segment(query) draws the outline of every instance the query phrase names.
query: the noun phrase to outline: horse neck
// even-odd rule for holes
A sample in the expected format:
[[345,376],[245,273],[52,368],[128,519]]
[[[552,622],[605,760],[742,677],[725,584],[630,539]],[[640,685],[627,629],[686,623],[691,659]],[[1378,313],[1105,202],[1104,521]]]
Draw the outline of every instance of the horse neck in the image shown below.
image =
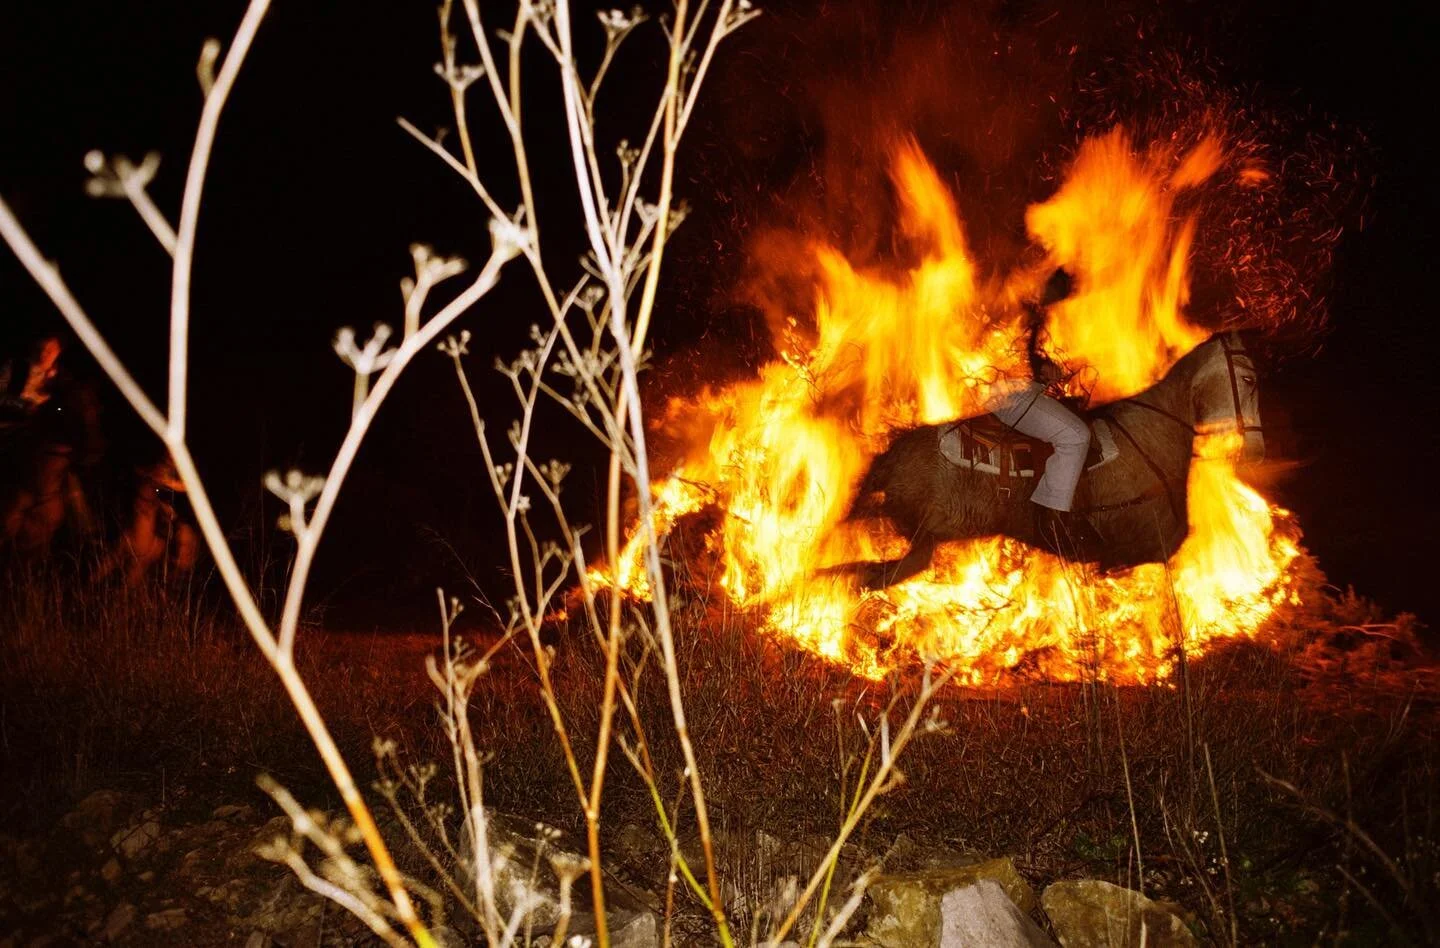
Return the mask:
[[[1116,403],[1122,406],[1128,402],[1139,402],[1161,410],[1174,418],[1168,422],[1173,426],[1179,427],[1178,421],[1194,430],[1196,421],[1192,391],[1196,372],[1203,363],[1204,355],[1200,350],[1211,344],[1207,342],[1193,350],[1175,364],[1163,378],[1147,389],[1130,398]],[[1136,407],[1140,411],[1150,410]]]
[[1183,484],[1193,448],[1195,413],[1191,391],[1196,371],[1203,364],[1205,356],[1196,349],[1174,365],[1164,378],[1135,396],[1115,402],[1106,413],[1119,422],[1149,459],[1161,467],[1172,484]]

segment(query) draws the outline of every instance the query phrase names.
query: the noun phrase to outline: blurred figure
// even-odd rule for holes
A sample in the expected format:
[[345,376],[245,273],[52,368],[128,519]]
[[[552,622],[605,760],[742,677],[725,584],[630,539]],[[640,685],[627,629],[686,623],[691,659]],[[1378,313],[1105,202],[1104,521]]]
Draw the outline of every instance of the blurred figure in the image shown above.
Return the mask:
[[1001,423],[1021,434],[1048,442],[1053,450],[1029,499],[1034,506],[1034,530],[1044,545],[1063,556],[1067,551],[1098,549],[1101,539],[1085,516],[1072,510],[1077,486],[1084,469],[1091,438],[1089,424],[1060,398],[1058,389],[1071,375],[1042,352],[1039,344],[1047,308],[1071,296],[1073,280],[1065,269],[1054,270],[1044,287],[1038,303],[1026,306],[1026,353],[1030,372],[1028,378],[1004,380],[996,386],[994,396],[986,407]]
[[59,373],[58,360],[64,349],[58,337],[45,336],[35,342],[27,357],[22,360],[7,360],[0,368],[0,403],[7,411],[7,421],[28,416],[51,399],[50,385]]
[[168,583],[187,577],[194,568],[198,555],[199,537],[189,505],[185,487],[168,455],[157,461],[138,465],[134,470],[136,481],[131,509],[119,540],[103,560],[96,578],[103,578],[123,566],[127,584],[138,587],[158,564],[161,580]]
[[66,372],[61,360],[65,349],[59,337],[49,334],[36,341],[25,358],[10,360],[0,367],[0,486],[0,507],[4,544],[22,553],[47,552],[59,530],[68,523],[73,536],[80,540],[94,533],[95,522],[81,476],[94,468],[104,451],[99,426],[99,400],[93,388]]

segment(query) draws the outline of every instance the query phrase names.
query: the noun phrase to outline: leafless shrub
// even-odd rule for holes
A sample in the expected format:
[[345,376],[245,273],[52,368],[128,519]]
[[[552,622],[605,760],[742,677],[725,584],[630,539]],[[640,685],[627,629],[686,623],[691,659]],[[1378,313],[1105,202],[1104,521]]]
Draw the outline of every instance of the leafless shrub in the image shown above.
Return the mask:
[[[247,629],[290,697],[346,805],[349,819],[337,822],[306,810],[276,783],[265,787],[292,818],[294,834],[271,845],[268,855],[291,866],[306,885],[346,907],[388,943],[435,944],[411,893],[430,903],[432,920],[442,920],[443,897],[401,874],[293,659],[304,594],[318,544],[365,435],[392,387],[410,362],[493,287],[504,264],[519,257],[529,263],[549,310],[549,325],[532,331],[534,347],[501,368],[514,385],[522,413],[505,438],[514,460],[499,459],[461,366],[467,337],[447,337],[439,346],[454,362],[472,412],[490,482],[504,515],[517,595],[511,602],[505,637],[527,636],[552,724],[587,825],[588,865],[557,866],[568,904],[569,883],[588,870],[600,943],[606,944],[599,824],[608,755],[616,743],[652,792],[677,870],[710,913],[723,942],[732,941],[717,881],[702,779],[685,712],[676,642],[650,509],[650,472],[638,385],[667,240],[685,214],[674,198],[675,155],[719,43],[758,14],[747,0],[678,5],[662,23],[670,52],[645,141],[617,148],[618,185],[609,159],[596,149],[596,100],[617,50],[645,17],[641,11],[600,13],[606,46],[599,66],[586,79],[574,54],[569,0],[520,0],[510,29],[496,33],[509,67],[503,70],[477,0],[462,0],[463,20],[480,62],[464,63],[451,0],[440,7],[442,61],[436,69],[450,90],[462,157],[402,119],[402,126],[468,182],[490,215],[491,255],[464,290],[427,319],[424,308],[433,287],[466,271],[467,263],[414,245],[415,277],[405,280],[402,330],[378,324],[366,338],[346,327],[335,335],[334,351],[355,372],[350,427],[324,475],[271,471],[263,484],[288,507],[279,526],[294,535],[298,549],[277,619],[268,619],[226,540],[188,447],[188,346],[193,255],[206,173],[223,108],[268,7],[268,0],[252,0],[224,58],[217,39],[204,43],[196,70],[205,100],[189,162],[178,221],[173,225],[148,194],[160,160],[88,154],[88,194],[129,200],[172,261],[168,394],[162,406],[142,390],[5,203],[0,203],[0,233],[149,428],[163,441],[175,464],[219,573]],[[567,464],[534,461],[529,448],[539,397],[553,398],[610,450],[605,522],[606,548],[613,563],[621,547],[621,494],[634,489],[652,597],[645,607],[611,595],[602,604],[581,560],[580,527],[571,525],[559,500]],[[563,114],[589,248],[581,277],[568,289],[558,289],[541,260],[539,223],[521,114],[520,61],[528,38],[554,58],[563,90]],[[448,640],[455,607],[442,610],[446,633],[445,664],[431,668],[454,751],[469,852],[473,890],[451,890],[496,945],[513,942],[530,911],[522,898],[504,915],[494,885],[495,854],[488,851],[481,782],[483,756],[469,729],[469,696],[486,663]],[[540,640],[541,623],[564,585],[579,579],[585,614],[607,661],[592,760],[583,768],[549,675],[554,654]],[[662,668],[674,729],[684,760],[684,784],[701,835],[704,867],[691,867],[680,852],[672,808],[665,806],[633,695],[642,671],[654,659]],[[944,679],[927,674],[921,693],[892,739],[887,712],[877,722],[866,769],[830,857],[831,862],[869,803],[899,780],[894,759],[915,734],[935,725],[922,710]],[[509,136],[522,200],[515,210],[503,208],[478,176],[466,92],[483,79]],[[561,542],[540,540],[531,524],[532,493],[549,505],[559,522]],[[782,938],[829,873],[820,866],[775,934]],[[369,864],[354,860],[347,847],[363,841]],[[837,917],[835,931],[859,901],[858,889]],[[624,711],[633,731],[618,736],[615,718]],[[424,781],[412,773],[411,788],[423,794]]]

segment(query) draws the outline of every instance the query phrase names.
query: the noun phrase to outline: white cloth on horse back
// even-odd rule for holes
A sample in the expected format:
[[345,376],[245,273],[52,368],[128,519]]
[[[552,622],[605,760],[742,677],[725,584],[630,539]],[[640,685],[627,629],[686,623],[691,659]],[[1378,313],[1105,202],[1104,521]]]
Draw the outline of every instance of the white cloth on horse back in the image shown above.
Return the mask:
[[987,407],[1000,421],[1018,432],[1047,442],[1053,446],[1055,452],[1046,462],[1045,469],[1030,498],[1032,502],[1053,509],[1067,511],[1072,509],[1076,488],[1084,467],[1091,435],[1088,425],[1060,402],[1046,395],[1043,384],[1031,381],[1023,384],[1004,386],[1007,390],[989,400]]

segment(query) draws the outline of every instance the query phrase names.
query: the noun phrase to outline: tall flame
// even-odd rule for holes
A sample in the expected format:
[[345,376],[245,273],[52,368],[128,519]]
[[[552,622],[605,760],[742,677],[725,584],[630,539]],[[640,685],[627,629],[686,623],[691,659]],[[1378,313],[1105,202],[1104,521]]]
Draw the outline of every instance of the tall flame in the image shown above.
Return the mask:
[[1025,218],[1030,232],[1048,251],[1053,260],[1077,275],[1081,292],[1052,308],[1048,327],[1054,351],[1096,370],[1093,397],[1107,401],[1137,393],[1158,380],[1178,358],[1203,341],[1209,333],[1186,322],[1183,309],[1188,300],[1187,262],[1196,224],[1193,215],[1172,224],[1177,194],[1202,184],[1220,167],[1221,151],[1214,139],[1203,140],[1168,176],[1164,170],[1171,156],[1159,149],[1138,158],[1122,128],[1084,142],[1064,184],[1050,200],[1030,208]]
[[[1239,436],[1226,432],[1201,437],[1189,481],[1190,536],[1171,560],[1101,577],[1007,539],[947,544],[929,571],[884,592],[864,592],[822,570],[837,562],[894,557],[906,548],[903,539],[843,521],[858,481],[891,430],[977,414],[997,381],[1025,370],[1018,300],[1035,292],[1038,270],[999,281],[982,281],[955,200],[914,141],[894,148],[891,172],[911,263],[861,267],[825,241],[810,241],[794,268],[818,273],[812,312],[772,314],[772,324],[787,327],[774,344],[780,358],[762,367],[758,377],[700,397],[706,427],[671,478],[655,487],[660,528],[708,502],[718,504],[724,592],[768,630],[871,678],[922,655],[959,663],[968,682],[981,683],[1023,665],[1060,680],[1092,675],[1119,681],[1154,681],[1170,674],[1179,646],[1195,654],[1216,638],[1254,634],[1289,590],[1287,568],[1298,552],[1289,518],[1238,479],[1230,462]],[[1156,149],[1140,155],[1120,129],[1084,143],[1059,191],[1026,215],[1032,237],[1078,277],[1079,294],[1051,309],[1045,333],[1051,354],[1078,369],[1101,401],[1130,395],[1153,383],[1208,334],[1185,319],[1188,253],[1196,221],[1176,213],[1176,197],[1216,173],[1223,157],[1219,142],[1207,141],[1183,156]],[[593,575],[644,595],[641,549],[633,542],[610,572]]]

